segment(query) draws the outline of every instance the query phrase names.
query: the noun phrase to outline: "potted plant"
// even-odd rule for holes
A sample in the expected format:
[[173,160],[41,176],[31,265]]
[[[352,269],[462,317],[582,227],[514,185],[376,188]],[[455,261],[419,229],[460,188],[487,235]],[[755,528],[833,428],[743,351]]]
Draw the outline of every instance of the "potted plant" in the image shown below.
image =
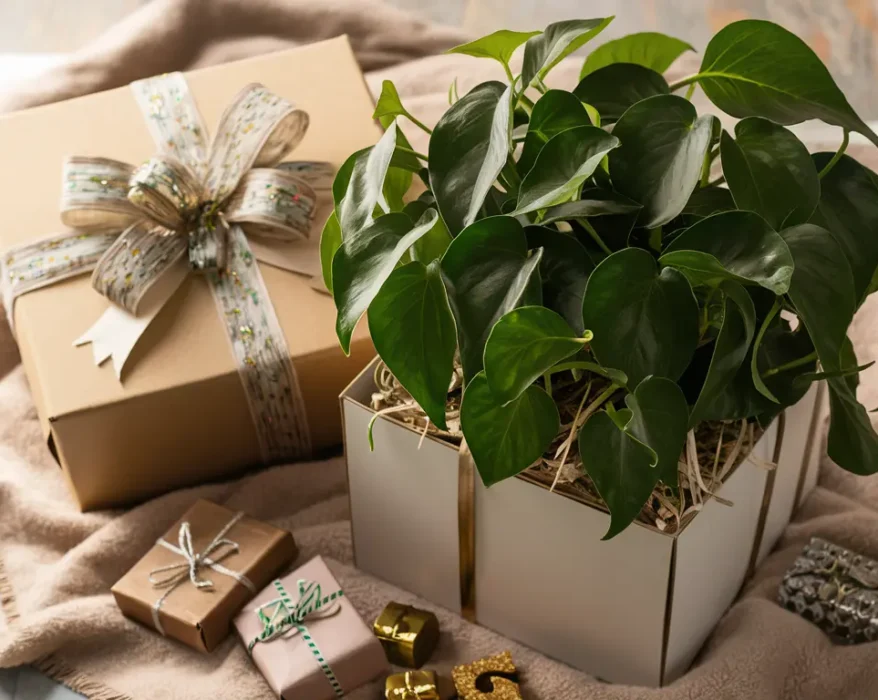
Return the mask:
[[[830,403],[829,457],[859,475],[878,472],[878,439],[856,394],[859,368],[846,332],[856,310],[873,289],[878,260],[878,176],[844,153],[852,131],[878,144],[878,137],[855,113],[817,56],[799,38],[771,22],[748,20],[727,25],[708,44],[698,73],[669,85],[662,74],[690,45],[659,33],[636,34],[606,43],[588,55],[574,91],[551,89],[544,83],[553,66],[598,35],[612,18],[559,22],[539,32],[500,31],[452,50],[501,62],[509,81],[482,83],[460,98],[451,89],[449,109],[432,131],[404,108],[392,83],[385,82],[375,113],[387,131],[375,147],[351,155],[333,184],[335,208],[320,239],[324,279],[337,304],[337,332],[344,350],[364,313],[381,365],[350,387],[345,407],[355,546],[361,566],[445,604],[467,610],[466,598],[441,599],[449,585],[414,571],[436,555],[451,562],[451,578],[466,576],[463,550],[475,541],[478,620],[608,679],[658,684],[683,671],[761,553],[766,526],[775,538],[791,515],[812,420],[815,382],[824,380]],[[618,636],[591,628],[562,634],[543,609],[519,625],[499,585],[483,596],[487,572],[520,581],[531,557],[559,594],[567,581],[588,600],[588,571],[599,569],[615,583],[591,607],[578,601],[574,611],[593,617],[636,596],[655,627],[645,650],[650,662],[617,662],[640,629]],[[471,457],[482,483],[475,488],[476,533],[464,538],[462,468],[435,474],[415,466],[436,449]],[[359,429],[419,433],[433,437],[422,458],[388,437],[369,472]],[[812,154],[787,126],[813,118],[841,128],[838,152]],[[685,586],[707,591],[716,584],[697,570],[713,563],[727,569],[720,593],[702,595],[698,629],[677,621]],[[500,556],[501,529],[517,529],[520,541],[539,531],[552,546]],[[690,99],[697,85],[720,111],[741,120],[727,130],[713,114],[699,115]],[[415,153],[396,122],[401,115],[430,134],[428,154]],[[745,457],[780,473],[781,443],[797,463],[790,478],[760,468],[736,469]],[[781,480],[785,511],[776,517],[758,505],[776,489]],[[777,417],[807,396],[807,407],[790,417],[782,444]],[[575,506],[575,538],[551,519]],[[524,43],[522,73],[512,74],[509,58]],[[594,507],[585,508],[533,484],[552,487]],[[420,196],[404,201],[415,177],[424,184]],[[368,404],[363,420],[348,416],[353,403]],[[559,624],[571,613],[568,601],[556,604]],[[687,550],[680,542],[698,526],[701,534]],[[660,581],[648,595],[638,588],[646,577]],[[519,597],[542,589],[523,586],[512,588]],[[509,569],[516,556],[525,567],[520,576]],[[401,418],[410,430],[375,417]],[[402,518],[397,500],[413,504]]]

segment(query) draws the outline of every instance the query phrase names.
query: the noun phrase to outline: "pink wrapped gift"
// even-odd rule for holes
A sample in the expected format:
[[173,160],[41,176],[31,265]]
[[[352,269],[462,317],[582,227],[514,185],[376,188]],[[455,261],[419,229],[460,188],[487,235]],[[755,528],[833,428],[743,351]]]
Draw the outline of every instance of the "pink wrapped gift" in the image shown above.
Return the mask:
[[334,700],[388,671],[388,664],[382,647],[343,592],[322,558],[318,556],[282,579],[276,580],[259,593],[234,620],[235,627],[254,662],[274,692],[282,699]]

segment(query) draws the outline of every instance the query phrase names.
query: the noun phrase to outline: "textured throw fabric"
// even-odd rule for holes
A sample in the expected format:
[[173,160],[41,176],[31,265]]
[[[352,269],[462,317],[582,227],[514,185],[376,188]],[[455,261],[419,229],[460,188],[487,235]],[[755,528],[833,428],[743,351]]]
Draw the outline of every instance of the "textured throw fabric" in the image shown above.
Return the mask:
[[[523,674],[525,697],[531,700],[735,699],[746,700],[874,699],[878,685],[877,646],[834,647],[817,628],[775,605],[774,599],[780,578],[808,538],[817,535],[878,558],[878,479],[858,479],[825,462],[819,487],[807,500],[772,555],[764,562],[741,598],[720,623],[691,671],[668,689],[656,690],[606,685],[355,570],[352,562],[344,465],[341,459],[276,467],[233,482],[174,492],[127,511],[80,514],[67,494],[61,473],[47,452],[8,328],[0,331],[0,565],[0,668],[32,663],[78,691],[95,698],[266,699],[272,696],[234,635],[210,656],[201,655],[121,617],[108,589],[197,497],[207,497],[294,531],[302,551],[300,562],[319,552],[328,558],[347,595],[366,619],[373,618],[389,599],[417,603],[438,613],[443,632],[439,649],[429,665],[448,677],[451,665],[509,649]],[[114,87],[146,75],[223,61],[348,32],[374,94],[385,77],[394,79],[409,109],[430,124],[447,108],[447,87],[456,76],[461,94],[478,82],[502,76],[491,63],[459,56],[429,56],[465,39],[455,30],[428,25],[377,3],[360,0],[289,0],[156,0],[72,58],[66,66],[12,95],[0,96],[0,108],[10,110]],[[878,357],[878,303],[870,302],[861,310],[852,332],[861,363]],[[866,371],[860,393],[867,406],[878,406],[878,374]],[[552,82],[570,87],[578,71],[577,64],[562,65]],[[380,697],[379,683],[350,694],[354,700]],[[422,134],[408,128],[415,149],[427,147]]]

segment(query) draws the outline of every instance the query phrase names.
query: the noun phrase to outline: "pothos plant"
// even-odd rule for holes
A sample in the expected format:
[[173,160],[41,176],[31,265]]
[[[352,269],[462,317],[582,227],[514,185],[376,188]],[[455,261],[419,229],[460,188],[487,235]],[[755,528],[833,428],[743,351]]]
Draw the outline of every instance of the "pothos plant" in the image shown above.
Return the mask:
[[[335,209],[322,234],[321,250],[324,278],[337,306],[337,333],[345,352],[364,312],[378,354],[436,427],[446,428],[446,400],[456,360],[463,366],[461,428],[486,486],[523,471],[543,454],[559,430],[559,414],[552,392],[553,378],[603,382],[601,392],[584,392],[573,423],[584,468],[611,512],[610,537],[630,525],[659,481],[674,489],[687,433],[702,422],[748,419],[764,426],[801,398],[812,381],[826,379],[831,406],[828,454],[841,466],[860,475],[878,472],[878,437],[856,395],[859,368],[846,332],[858,307],[875,288],[878,263],[878,176],[843,152],[853,131],[878,144],[878,136],[858,117],[818,57],[796,36],[769,21],[744,20],[724,27],[708,44],[698,73],[669,84],[662,74],[691,45],[660,33],[633,34],[604,44],[588,55],[575,90],[548,89],[544,80],[556,64],[599,34],[613,18],[558,22],[539,32],[499,31],[451,51],[500,61],[509,82],[486,81],[459,98],[452,85],[449,108],[432,131],[405,109],[393,84],[386,80],[374,114],[387,130],[376,146],[354,153],[339,171],[333,186]],[[836,153],[813,153],[785,126],[815,118],[840,128],[841,146]],[[690,99],[697,85],[717,108],[740,120],[728,131],[714,115],[698,115]],[[396,121],[401,116],[430,134],[428,154],[415,153]],[[403,199],[416,175],[427,189],[411,202]],[[509,57],[524,43],[522,73],[512,74]]]

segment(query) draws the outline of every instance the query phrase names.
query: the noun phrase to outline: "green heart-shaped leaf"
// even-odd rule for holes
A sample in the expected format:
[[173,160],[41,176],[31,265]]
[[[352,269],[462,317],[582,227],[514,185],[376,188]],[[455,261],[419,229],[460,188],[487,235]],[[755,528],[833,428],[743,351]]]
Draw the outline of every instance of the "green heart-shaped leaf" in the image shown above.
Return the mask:
[[516,209],[512,215],[518,215],[546,208],[563,202],[577,194],[582,185],[594,172],[606,154],[620,145],[617,138],[594,126],[583,126],[565,130],[551,138],[540,152],[533,166],[524,179],[521,185]]
[[[606,411],[598,411],[587,420],[580,431],[578,440],[580,453],[585,470],[591,478],[610,512],[611,519],[610,526],[603,539],[607,540],[619,534],[635,520],[658,482],[661,473],[654,466],[658,458],[655,452],[620,428]],[[621,411],[618,411],[622,419],[629,417]]]
[[565,57],[585,44],[602,31],[612,20],[613,16],[606,18],[562,21],[548,25],[542,34],[529,38],[525,46],[522,71],[522,86],[527,87],[537,78],[543,80],[550,70]]
[[453,370],[453,361],[456,348],[455,326],[442,280],[438,260],[426,266],[419,262],[412,262],[393,270],[368,308],[369,331],[377,352],[389,369],[427,414],[432,422],[441,429],[447,429],[445,414],[446,401]]
[[699,118],[691,102],[677,95],[659,95],[637,102],[616,123],[612,133],[622,142],[609,156],[610,174],[616,189],[624,195],[642,204],[644,208],[638,224],[647,228],[658,227],[668,222],[681,212],[699,181],[705,157],[710,144],[714,117],[706,115]]
[[506,162],[509,151],[511,123],[510,119],[511,89],[499,82],[487,82],[476,87],[448,109],[434,129],[429,146],[429,177],[439,210],[450,233],[454,236],[475,220],[485,199]]
[[461,407],[461,427],[484,485],[489,486],[520,473],[534,462],[543,454],[557,434],[560,424],[558,411],[552,398],[540,387],[532,384],[515,400],[505,405],[501,404],[491,392],[484,372],[479,372],[466,386]]
[[817,55],[798,37],[777,24],[760,20],[742,20],[728,25],[718,32],[708,44],[698,76],[705,94],[717,107],[733,117],[761,116],[779,124],[796,124],[809,119],[819,119],[863,134],[878,145],[878,137],[859,117],[848,102]]
[[581,198],[574,201],[562,203],[546,209],[541,220],[542,225],[558,221],[570,221],[581,217],[586,218],[601,216],[624,215],[635,215],[642,209],[641,205],[613,191],[590,188],[582,192]]
[[[804,396],[808,387],[796,381],[797,372],[783,372],[762,378],[765,385],[781,403],[775,403],[757,390],[752,379],[753,349],[753,345],[731,382],[715,395],[712,401],[699,407],[699,414],[702,420],[738,420],[744,418],[758,417],[762,426],[768,425],[783,407],[794,405]],[[769,368],[778,367],[793,360],[797,360],[813,352],[813,346],[807,333],[800,332],[796,333],[790,332],[786,321],[778,320],[770,325],[758,349],[758,368],[763,373]],[[713,355],[713,348],[706,346],[696,353],[690,370],[700,363],[705,357],[705,369],[699,380],[699,388],[703,383],[706,367]],[[799,368],[799,371],[812,372],[816,364],[816,360]],[[680,383],[685,383],[688,377],[684,376]]]
[[456,321],[461,361],[465,378],[468,382],[482,369],[484,347],[491,329],[499,318],[516,307],[541,302],[538,272],[542,251],[528,255],[527,240],[521,224],[513,218],[506,216],[496,216],[479,220],[462,231],[452,242],[443,256],[441,264],[451,307]]
[[386,128],[388,121],[391,121],[398,116],[403,116],[410,117],[409,113],[403,105],[398,92],[392,81],[385,79],[382,83],[382,89],[378,99],[376,105],[372,118],[381,121]]
[[586,109],[577,97],[569,92],[561,90],[548,90],[534,105],[528,124],[526,136],[517,165],[520,174],[525,175],[529,172],[543,146],[553,137],[565,130],[580,126],[590,126],[591,122]]
[[340,228],[335,210],[333,210],[326,222],[322,231],[319,246],[319,250],[323,280],[328,291],[332,293],[332,262],[337,250],[342,246],[342,237]]
[[726,131],[722,133],[721,148],[723,172],[738,209],[754,211],[763,216],[773,228],[778,229],[806,222],[814,211],[820,198],[820,182],[816,169],[805,145],[789,130],[762,118],[749,117],[736,124],[734,140]]
[[685,396],[679,386],[669,379],[658,377],[648,377],[639,384],[633,393],[626,396],[626,404],[632,413],[632,419],[627,426],[627,432],[654,451],[658,460],[655,467],[661,481],[671,488],[678,488],[679,463],[686,440],[689,422],[689,410]]
[[575,354],[583,347],[586,339],[577,335],[561,316],[542,306],[525,306],[509,312],[500,318],[492,329],[484,349],[484,370],[492,393],[497,400],[504,404],[517,398],[537,379],[557,363]]
[[[436,222],[432,228],[414,244],[412,251],[414,259],[426,264],[442,257],[450,244],[452,239],[440,216],[436,218]],[[414,224],[421,218],[430,206],[427,202],[420,200],[407,203],[403,210],[411,219]]]
[[655,32],[641,32],[628,35],[605,43],[590,53],[583,65],[580,75],[580,79],[610,64],[625,63],[641,65],[658,73],[664,73],[677,58],[686,51],[694,51],[693,47],[686,42],[664,34]]
[[[853,273],[856,300],[859,306],[866,294],[878,265],[878,175],[845,154],[821,180],[821,196],[817,211],[812,218],[812,222],[828,229],[841,245]],[[817,169],[821,170],[835,154],[817,153],[812,156]]]
[[827,452],[830,458],[843,468],[855,474],[870,475],[878,472],[878,438],[865,409],[857,400],[856,395],[845,379],[836,377],[827,379],[829,390],[831,420],[827,442]]
[[367,154],[356,159],[344,197],[338,208],[338,219],[344,239],[354,235],[371,222],[376,206],[381,205],[385,212],[389,209],[383,195],[384,184],[396,146],[397,129],[396,122],[392,122],[377,144],[369,150]]
[[692,409],[689,420],[692,427],[711,413],[711,406],[734,379],[745,360],[754,337],[756,320],[753,302],[743,287],[736,282],[728,281],[721,285],[723,296],[722,318],[720,330],[714,342],[714,349],[707,374],[697,400]]
[[840,245],[827,230],[812,224],[804,224],[781,231],[795,262],[795,269],[789,289],[789,295],[815,346],[823,368],[830,371],[841,369],[841,352],[855,309],[855,298],[851,271]]
[[383,204],[386,212],[394,212],[403,211],[405,203],[403,198],[410,189],[413,179],[413,173],[410,171],[391,167],[388,171],[382,188]]
[[628,248],[614,253],[601,262],[590,275],[583,302],[583,324],[595,334],[591,346],[595,356],[602,365],[616,368],[626,373],[633,387],[649,374],[676,380],[681,376],[694,352],[698,339],[698,307],[689,283],[682,274],[671,268],[659,270],[653,257],[646,251],[636,248]]
[[730,191],[728,189],[716,186],[711,186],[697,189],[693,192],[680,216],[687,217],[690,225],[696,221],[721,212],[734,210],[736,207]]
[[431,208],[413,229],[408,216],[402,213],[387,214],[378,218],[352,238],[346,238],[334,256],[332,267],[333,296],[337,310],[336,330],[341,346],[345,353],[349,353],[351,336],[359,320],[406,251],[433,227],[438,214]]
[[518,47],[530,38],[541,33],[539,31],[527,32],[519,32],[507,30],[499,30],[468,43],[449,49],[447,53],[458,53],[478,57],[495,59],[504,65],[508,66],[511,56]]
[[669,244],[659,262],[685,271],[690,278],[706,284],[713,284],[722,279],[733,279],[740,282],[757,284],[779,295],[787,292],[793,272],[793,258],[783,238],[758,214],[747,211],[729,211],[706,217],[684,231]]
[[362,149],[350,155],[338,170],[334,179],[332,186],[333,201],[337,213],[348,188],[355,165],[360,157],[366,157],[370,151],[371,148]]
[[585,331],[582,320],[582,302],[588,277],[594,266],[585,249],[575,237],[552,228],[537,226],[527,226],[525,230],[528,246],[531,250],[539,249],[543,251],[539,271],[542,282],[542,293],[544,306],[560,314],[578,336]]
[[591,105],[599,112],[603,124],[615,122],[633,105],[647,98],[658,95],[669,94],[670,90],[666,81],[661,74],[643,66],[630,63],[614,63],[596,70],[584,77],[574,90],[574,94],[581,100]]

